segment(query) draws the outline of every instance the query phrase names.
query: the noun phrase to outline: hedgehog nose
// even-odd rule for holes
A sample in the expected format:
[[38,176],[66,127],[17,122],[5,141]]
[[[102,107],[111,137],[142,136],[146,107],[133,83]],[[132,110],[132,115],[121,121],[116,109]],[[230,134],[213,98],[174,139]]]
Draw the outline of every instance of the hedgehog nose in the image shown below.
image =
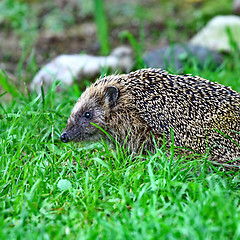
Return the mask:
[[60,137],[60,140],[65,143],[70,141],[70,138],[68,134],[66,133],[68,132],[63,132]]

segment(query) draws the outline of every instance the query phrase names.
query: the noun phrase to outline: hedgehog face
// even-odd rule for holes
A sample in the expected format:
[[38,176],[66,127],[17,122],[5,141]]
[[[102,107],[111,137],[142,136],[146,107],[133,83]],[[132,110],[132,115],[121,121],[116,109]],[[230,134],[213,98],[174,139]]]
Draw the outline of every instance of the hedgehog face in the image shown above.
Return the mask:
[[61,140],[64,142],[72,141],[77,142],[85,141],[94,140],[98,134],[98,128],[97,128],[90,123],[94,123],[102,127],[102,123],[104,118],[105,113],[103,109],[99,106],[97,106],[95,102],[90,99],[89,100],[86,105],[80,99],[76,104],[68,120],[67,125],[64,132],[61,136]]
[[106,117],[115,105],[118,98],[118,89],[114,87],[107,87],[103,92],[103,94],[91,94],[91,89],[86,90],[79,99],[75,105],[68,120],[65,130],[60,137],[61,141],[66,142],[72,141],[76,142],[87,141],[98,140],[103,134],[99,129],[91,124],[93,123],[104,129],[107,123],[106,121]]

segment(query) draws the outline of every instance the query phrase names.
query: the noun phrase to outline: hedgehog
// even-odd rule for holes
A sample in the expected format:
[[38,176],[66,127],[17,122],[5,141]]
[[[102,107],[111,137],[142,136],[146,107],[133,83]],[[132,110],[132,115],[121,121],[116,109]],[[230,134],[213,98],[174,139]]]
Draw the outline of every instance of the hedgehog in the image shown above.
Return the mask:
[[188,155],[193,153],[204,154],[208,154],[211,160],[219,164],[225,164],[233,166],[240,166],[240,94],[230,88],[197,76],[188,75],[173,75],[164,70],[151,68],[138,70],[127,74],[105,76],[99,79],[84,91],[73,108],[67,123],[65,130],[60,137],[61,141],[66,142],[72,141],[76,142],[101,140],[101,138],[107,140],[109,138],[102,129],[132,152],[136,154],[150,152],[155,153],[156,147],[161,147],[164,141],[170,144],[174,143],[175,149],[181,149]]

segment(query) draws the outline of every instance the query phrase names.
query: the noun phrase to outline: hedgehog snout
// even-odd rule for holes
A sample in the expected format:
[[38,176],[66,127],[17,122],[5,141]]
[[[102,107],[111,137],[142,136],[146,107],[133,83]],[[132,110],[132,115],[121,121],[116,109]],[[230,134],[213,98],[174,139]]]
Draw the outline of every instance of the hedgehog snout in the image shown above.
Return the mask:
[[65,143],[69,142],[70,140],[70,138],[67,132],[63,132],[60,137],[60,140]]

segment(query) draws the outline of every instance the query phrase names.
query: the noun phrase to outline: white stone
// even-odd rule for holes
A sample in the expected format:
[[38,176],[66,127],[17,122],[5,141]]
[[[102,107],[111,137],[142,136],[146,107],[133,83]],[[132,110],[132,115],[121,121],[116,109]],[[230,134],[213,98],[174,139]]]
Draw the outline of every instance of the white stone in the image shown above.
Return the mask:
[[121,46],[113,50],[109,56],[95,56],[84,54],[62,55],[57,57],[43,67],[36,75],[30,85],[31,91],[36,90],[39,95],[41,92],[41,84],[43,84],[44,90],[51,86],[54,81],[59,81],[67,85],[72,85],[75,78],[79,81],[84,78],[92,78],[101,74],[101,69],[108,68],[112,71],[120,71],[127,72],[131,71],[133,64],[133,60],[132,51],[129,47],[125,46]]
[[227,15],[229,16],[217,16],[210,20],[206,26],[190,40],[191,44],[203,46],[213,50],[230,52],[232,49],[232,45],[231,47],[228,31],[230,30],[234,40],[239,48],[240,48],[240,17],[232,15]]

